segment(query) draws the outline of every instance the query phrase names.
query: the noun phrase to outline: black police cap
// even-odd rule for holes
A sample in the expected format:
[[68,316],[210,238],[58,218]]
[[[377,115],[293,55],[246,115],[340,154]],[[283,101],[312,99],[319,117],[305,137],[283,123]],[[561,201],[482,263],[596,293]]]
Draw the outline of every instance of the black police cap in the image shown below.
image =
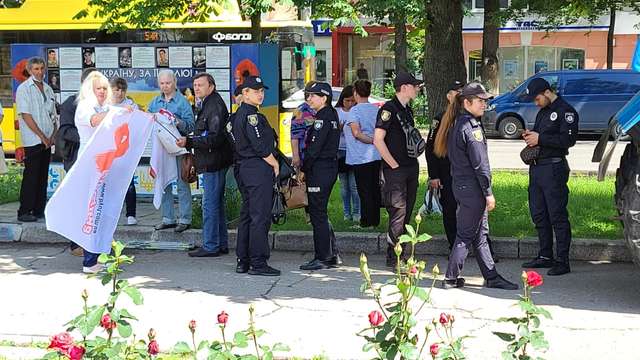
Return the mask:
[[326,96],[330,98],[332,98],[332,89],[330,85],[328,83],[324,82],[315,82],[305,88],[305,93],[310,94],[316,94],[322,96]]
[[538,95],[542,93],[547,90],[552,90],[552,88],[548,81],[542,78],[534,78],[529,82],[525,91],[525,97],[526,101],[532,101]]
[[449,86],[448,91],[460,91],[465,85],[465,83],[457,80],[456,80]]
[[397,89],[398,88],[403,85],[407,85],[408,84],[416,86],[424,84],[422,80],[417,80],[414,76],[409,73],[405,72],[399,72],[396,76],[394,80],[394,85]]
[[483,99],[487,100],[493,98],[494,96],[486,91],[483,85],[477,82],[472,82],[467,84],[460,90],[459,95],[465,97],[474,96]]
[[250,88],[256,90],[263,88],[266,89],[270,89],[263,82],[262,78],[258,76],[250,76],[246,78],[245,79],[242,85],[242,89],[246,88]]

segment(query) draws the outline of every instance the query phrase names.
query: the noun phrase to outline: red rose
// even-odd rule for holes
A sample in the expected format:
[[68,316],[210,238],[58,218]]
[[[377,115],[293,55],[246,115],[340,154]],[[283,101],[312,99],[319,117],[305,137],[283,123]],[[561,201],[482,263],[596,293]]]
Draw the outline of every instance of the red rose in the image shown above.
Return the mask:
[[195,320],[191,320],[189,323],[189,330],[193,333],[195,332],[196,328],[196,322]]
[[50,344],[47,348],[52,349],[59,351],[63,353],[67,353],[68,349],[73,345],[73,339],[69,333],[65,332],[55,335],[50,338]]
[[223,311],[217,315],[217,318],[218,324],[226,325],[228,320],[229,315],[224,311]]
[[418,272],[417,266],[413,265],[415,266],[413,266],[410,268],[410,272],[413,276],[414,275]]
[[541,275],[534,271],[527,271],[526,273],[527,277],[526,281],[528,286],[531,287],[535,287],[539,286],[543,284],[543,279]]
[[447,314],[443,313],[441,313],[439,319],[440,324],[445,325],[449,322],[449,316]]
[[378,326],[384,322],[384,317],[382,313],[379,311],[375,310],[371,312],[368,314],[370,324],[374,327]]
[[430,352],[432,356],[433,357],[437,356],[437,355],[439,351],[439,347],[437,343],[435,343],[430,346]]
[[81,346],[74,345],[69,349],[68,354],[70,360],[78,360],[82,359],[85,353],[85,349]]
[[151,340],[148,345],[148,354],[151,355],[157,355],[159,352],[159,346],[157,342],[155,340]]
[[109,330],[115,329],[117,325],[115,321],[112,320],[109,314],[104,314],[102,317],[100,324],[104,329]]

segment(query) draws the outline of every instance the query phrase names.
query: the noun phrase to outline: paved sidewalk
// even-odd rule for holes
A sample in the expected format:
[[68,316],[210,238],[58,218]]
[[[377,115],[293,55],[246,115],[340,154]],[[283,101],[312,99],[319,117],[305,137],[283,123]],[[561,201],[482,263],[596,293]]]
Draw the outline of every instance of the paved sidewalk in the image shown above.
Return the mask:
[[[310,254],[274,252],[270,263],[284,272],[279,278],[255,277],[233,273],[234,256],[212,259],[193,259],[178,251],[130,251],[137,260],[125,273],[130,281],[139,285],[145,298],[144,307],[125,306],[141,320],[134,328],[136,334],[143,337],[150,327],[156,328],[161,349],[168,350],[177,340],[189,341],[188,320],[195,319],[198,323],[198,339],[217,337],[216,314],[223,309],[230,314],[229,330],[234,332],[246,326],[248,303],[255,303],[258,316],[258,327],[267,330],[266,342],[281,341],[291,346],[293,355],[307,357],[323,353],[332,359],[365,359],[373,356],[360,352],[364,342],[354,334],[367,326],[367,314],[376,308],[372,299],[359,293],[361,279],[357,267],[357,256],[347,256],[345,266],[340,269],[306,273],[297,269]],[[640,337],[640,283],[635,265],[577,261],[572,264],[573,273],[560,277],[544,277],[544,284],[535,291],[535,302],[553,313],[553,320],[543,322],[543,328],[552,347],[544,359],[638,359],[637,342]],[[96,280],[80,275],[80,259],[70,255],[63,245],[0,244],[0,283],[2,307],[0,314],[0,339],[22,343],[45,341],[50,335],[63,330],[63,325],[81,310],[81,290],[88,289],[91,303],[103,302],[109,291]],[[444,291],[438,288],[433,291],[434,306],[419,316],[422,322],[429,321],[443,311],[452,313],[456,318],[456,333],[473,335],[466,342],[468,359],[497,359],[505,346],[491,331],[510,331],[514,328],[495,322],[498,317],[517,315],[517,309],[512,307],[519,293],[484,289],[475,261],[470,260],[464,270],[470,287]],[[381,282],[389,277],[381,255],[373,255],[369,260],[377,281]],[[517,280],[520,274],[519,261],[505,260],[497,266],[507,278]],[[33,358],[39,355],[0,347],[0,356]],[[428,256],[428,267],[436,263],[444,270],[447,262],[445,257]]]

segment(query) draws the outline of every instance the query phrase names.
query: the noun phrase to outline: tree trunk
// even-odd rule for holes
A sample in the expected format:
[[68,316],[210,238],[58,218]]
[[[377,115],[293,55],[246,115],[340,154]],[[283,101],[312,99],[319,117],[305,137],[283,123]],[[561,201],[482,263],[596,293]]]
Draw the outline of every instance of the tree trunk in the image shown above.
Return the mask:
[[613,65],[614,47],[613,49],[614,36],[616,17],[616,5],[612,2],[610,6],[610,21],[607,39],[607,69],[612,69]]
[[261,14],[262,13],[258,12],[251,16],[251,26],[252,42],[258,43],[262,42],[262,35],[261,18]]
[[499,48],[499,24],[497,15],[499,11],[499,0],[484,0],[484,25],[483,30],[482,55],[481,80],[489,92],[498,93],[499,61],[497,56],[497,52]]
[[396,74],[402,71],[406,72],[408,71],[407,60],[407,46],[408,48],[407,39],[406,16],[402,15],[394,19],[394,46],[395,68]]
[[428,119],[433,119],[434,115],[444,110],[447,104],[446,92],[451,83],[456,80],[461,81],[466,81],[467,75],[464,58],[462,39],[462,28],[463,14],[461,0],[426,0],[427,25],[425,35],[425,52],[424,75],[428,105],[427,113]]

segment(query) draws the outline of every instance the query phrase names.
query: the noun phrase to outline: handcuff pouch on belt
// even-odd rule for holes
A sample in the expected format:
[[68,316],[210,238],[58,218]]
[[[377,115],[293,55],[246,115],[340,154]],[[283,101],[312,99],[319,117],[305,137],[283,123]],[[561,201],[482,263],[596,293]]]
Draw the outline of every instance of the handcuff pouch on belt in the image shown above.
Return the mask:
[[536,160],[538,160],[538,159],[540,152],[540,148],[539,146],[529,147],[531,146],[527,146],[520,152],[520,156],[522,160],[525,164],[530,165],[535,164]]

